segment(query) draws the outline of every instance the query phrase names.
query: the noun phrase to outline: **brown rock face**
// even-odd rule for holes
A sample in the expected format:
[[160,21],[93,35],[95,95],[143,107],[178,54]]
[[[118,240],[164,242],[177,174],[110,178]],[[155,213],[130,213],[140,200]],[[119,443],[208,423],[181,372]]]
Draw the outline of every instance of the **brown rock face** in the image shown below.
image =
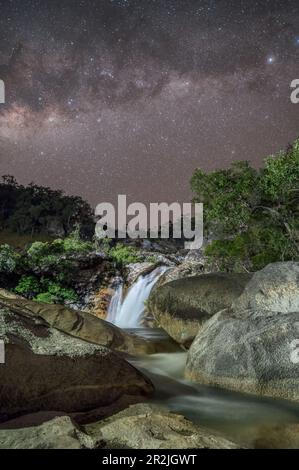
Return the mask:
[[149,299],[148,305],[148,309],[153,315],[158,325],[168,332],[173,339],[184,346],[189,347],[197,334],[207,320],[216,313],[225,308],[230,307],[234,300],[239,297],[247,283],[251,279],[251,275],[243,274],[235,274],[213,273],[172,281],[154,290]]
[[153,386],[146,378],[117,354],[107,349],[70,336],[50,327],[40,318],[15,313],[6,308],[0,308],[0,337],[5,343],[5,364],[0,365],[0,420],[4,421],[23,414],[46,410],[62,411],[67,413],[84,412],[97,408],[106,407],[116,402],[123,396],[134,397],[140,402],[141,397],[148,396],[153,392]]
[[114,290],[110,288],[102,288],[93,296],[92,303],[92,307],[90,311],[90,313],[103,320],[105,320],[107,315],[108,308],[112,297],[114,293]]

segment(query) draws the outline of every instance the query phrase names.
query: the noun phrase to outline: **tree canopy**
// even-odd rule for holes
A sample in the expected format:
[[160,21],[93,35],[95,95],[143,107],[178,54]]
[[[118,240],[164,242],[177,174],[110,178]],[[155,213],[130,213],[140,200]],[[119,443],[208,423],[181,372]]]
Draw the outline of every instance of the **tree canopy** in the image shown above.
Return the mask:
[[299,139],[285,151],[275,156],[267,157],[263,168],[257,170],[251,167],[249,163],[245,161],[233,163],[231,168],[205,173],[200,168],[196,170],[191,180],[191,187],[194,193],[194,202],[204,202],[204,209],[206,236],[212,241],[206,249],[206,253],[210,260],[222,270],[251,270],[260,269],[269,262],[299,259]]

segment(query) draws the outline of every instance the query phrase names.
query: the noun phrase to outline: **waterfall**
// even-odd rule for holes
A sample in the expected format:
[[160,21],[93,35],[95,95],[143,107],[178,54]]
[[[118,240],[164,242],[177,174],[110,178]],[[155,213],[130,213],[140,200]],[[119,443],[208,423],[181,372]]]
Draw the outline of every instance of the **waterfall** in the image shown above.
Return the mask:
[[115,323],[117,316],[117,315],[120,310],[122,304],[123,292],[123,286],[122,282],[118,282],[118,284],[115,289],[115,293],[111,299],[108,309],[106,320],[110,322],[111,323]]
[[140,326],[145,308],[145,302],[148,298],[152,289],[158,280],[168,268],[164,266],[160,266],[147,275],[141,276],[136,281],[129,290],[125,298],[122,303],[123,285],[118,286],[114,295],[112,298],[109,306],[107,320],[121,328],[137,328]]

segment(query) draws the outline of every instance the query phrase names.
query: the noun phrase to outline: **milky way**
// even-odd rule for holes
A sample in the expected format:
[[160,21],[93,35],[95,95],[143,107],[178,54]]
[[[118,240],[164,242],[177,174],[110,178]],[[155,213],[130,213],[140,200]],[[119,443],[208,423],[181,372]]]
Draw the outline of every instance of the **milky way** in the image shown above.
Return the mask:
[[299,76],[299,1],[272,1],[128,0],[85,0],[78,1],[0,0],[0,77],[6,84],[6,105],[0,105],[0,174],[14,174],[21,183],[34,182],[64,189],[68,193],[81,195],[93,204],[103,201],[115,201],[117,194],[127,194],[131,201],[190,201],[189,180],[196,166],[209,170],[230,165],[233,160],[249,160],[260,166],[264,156],[284,148],[299,135],[299,106],[290,102],[290,82]]

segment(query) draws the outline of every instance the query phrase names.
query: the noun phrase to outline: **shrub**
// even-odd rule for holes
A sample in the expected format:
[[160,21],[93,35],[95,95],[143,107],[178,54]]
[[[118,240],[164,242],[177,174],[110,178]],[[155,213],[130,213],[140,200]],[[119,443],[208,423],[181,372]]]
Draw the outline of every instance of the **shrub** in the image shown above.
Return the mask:
[[17,252],[17,251],[10,246],[6,244],[0,246],[0,272],[5,273],[13,273],[16,269],[21,258],[21,257]]
[[36,277],[32,276],[23,276],[17,285],[14,290],[17,294],[21,295],[30,299],[32,299],[41,292],[41,288],[39,280]]
[[126,246],[120,243],[117,244],[117,245],[110,250],[109,254],[115,262],[119,265],[126,265],[131,263],[135,263],[140,261],[140,256],[139,258],[138,252],[135,248]]

